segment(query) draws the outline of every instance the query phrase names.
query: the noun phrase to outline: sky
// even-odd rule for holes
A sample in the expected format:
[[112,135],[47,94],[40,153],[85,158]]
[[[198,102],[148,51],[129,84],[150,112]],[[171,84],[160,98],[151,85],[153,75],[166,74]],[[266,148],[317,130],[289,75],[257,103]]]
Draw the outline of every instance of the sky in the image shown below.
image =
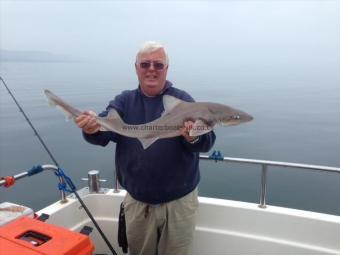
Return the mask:
[[39,1],[35,0],[17,1],[0,0],[0,48],[8,50],[27,50],[46,51],[51,53],[85,59],[108,60],[112,58],[119,58],[123,61],[127,58],[132,57],[143,42],[147,40],[157,40],[165,44],[170,52],[178,56],[187,55],[195,61],[213,61],[224,57],[239,58],[262,55],[268,57],[279,54],[283,59],[298,53],[308,58],[311,54],[336,61],[340,61],[340,1],[292,0],[232,1],[119,1],[101,0]]

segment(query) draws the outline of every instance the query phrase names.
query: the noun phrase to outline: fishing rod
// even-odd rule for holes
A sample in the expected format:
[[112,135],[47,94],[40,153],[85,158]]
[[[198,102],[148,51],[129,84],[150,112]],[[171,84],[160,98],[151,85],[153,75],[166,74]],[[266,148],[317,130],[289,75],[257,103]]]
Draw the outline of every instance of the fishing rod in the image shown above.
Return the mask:
[[[67,183],[71,188],[71,192],[73,192],[84,209],[86,213],[96,228],[112,253],[113,255],[117,255],[117,254],[105,235],[98,224],[89,210],[82,199],[81,198],[76,190],[76,188],[70,178],[66,178]],[[60,169],[59,165],[55,158],[49,149],[28,117],[23,109],[20,105],[2,77],[0,76],[1,81],[19,109],[19,110],[23,115],[30,126],[33,129],[34,133],[38,138],[40,142],[52,160],[56,166]]]
[[49,149],[48,148],[35,128],[26,114],[20,105],[11,91],[2,77],[0,75],[0,79],[8,92],[12,98],[19,109],[20,113],[21,112],[28,123],[33,130],[35,135],[36,135],[42,145],[52,160],[57,167],[59,167],[59,165]]

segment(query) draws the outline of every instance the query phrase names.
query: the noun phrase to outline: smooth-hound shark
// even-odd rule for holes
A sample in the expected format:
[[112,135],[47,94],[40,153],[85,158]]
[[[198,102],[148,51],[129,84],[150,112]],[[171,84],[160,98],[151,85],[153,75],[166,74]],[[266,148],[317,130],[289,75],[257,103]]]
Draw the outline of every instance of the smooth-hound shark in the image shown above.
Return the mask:
[[[242,123],[251,121],[254,117],[242,111],[222,104],[205,102],[186,102],[170,95],[163,95],[164,112],[159,118],[151,122],[137,125],[132,125],[125,123],[115,109],[111,109],[106,117],[102,117],[96,116],[96,120],[101,126],[101,131],[112,131],[121,135],[133,138],[137,138],[141,143],[144,149],[146,149],[159,139],[181,136],[180,128],[183,127],[184,122],[190,120],[194,123],[189,133],[190,136],[198,136],[210,132],[216,124],[227,125],[237,125]],[[50,104],[56,106],[60,107],[69,118],[75,118],[83,113],[69,104],[48,90],[44,91],[48,99]]]

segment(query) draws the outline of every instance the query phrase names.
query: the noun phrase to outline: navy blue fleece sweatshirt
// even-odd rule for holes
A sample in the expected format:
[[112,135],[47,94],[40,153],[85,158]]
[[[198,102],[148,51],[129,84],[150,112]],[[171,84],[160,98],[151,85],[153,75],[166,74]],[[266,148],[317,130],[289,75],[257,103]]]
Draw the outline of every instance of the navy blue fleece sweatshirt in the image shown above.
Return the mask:
[[[215,141],[215,135],[213,131],[201,136],[198,142],[194,144],[189,143],[182,136],[172,138],[160,139],[145,150],[137,139],[123,136],[113,132],[100,132],[90,135],[83,133],[86,140],[90,143],[98,145],[105,146],[111,141],[116,143],[116,149],[115,160],[119,183],[127,190],[134,199],[151,204],[157,204],[171,201],[180,198],[195,189],[198,184],[200,179],[199,166],[199,152],[206,152],[211,149]],[[111,108],[116,109],[125,123],[134,125],[150,122],[160,117],[164,109],[162,99],[163,95],[167,94],[189,102],[194,101],[190,95],[183,91],[173,87],[168,80],[162,94],[154,97],[146,97],[138,87],[138,89],[125,91],[118,95],[109,104],[106,110],[99,115],[105,117]]]

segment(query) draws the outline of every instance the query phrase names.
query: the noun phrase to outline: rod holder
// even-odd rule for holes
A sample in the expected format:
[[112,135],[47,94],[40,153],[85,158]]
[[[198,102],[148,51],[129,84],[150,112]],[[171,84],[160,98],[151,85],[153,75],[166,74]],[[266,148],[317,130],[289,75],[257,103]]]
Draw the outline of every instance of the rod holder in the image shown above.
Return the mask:
[[82,180],[87,181],[88,181],[89,192],[92,193],[99,193],[101,189],[101,182],[106,182],[106,180],[104,180],[100,179],[100,172],[97,170],[92,170],[88,171],[88,178],[82,178]]

